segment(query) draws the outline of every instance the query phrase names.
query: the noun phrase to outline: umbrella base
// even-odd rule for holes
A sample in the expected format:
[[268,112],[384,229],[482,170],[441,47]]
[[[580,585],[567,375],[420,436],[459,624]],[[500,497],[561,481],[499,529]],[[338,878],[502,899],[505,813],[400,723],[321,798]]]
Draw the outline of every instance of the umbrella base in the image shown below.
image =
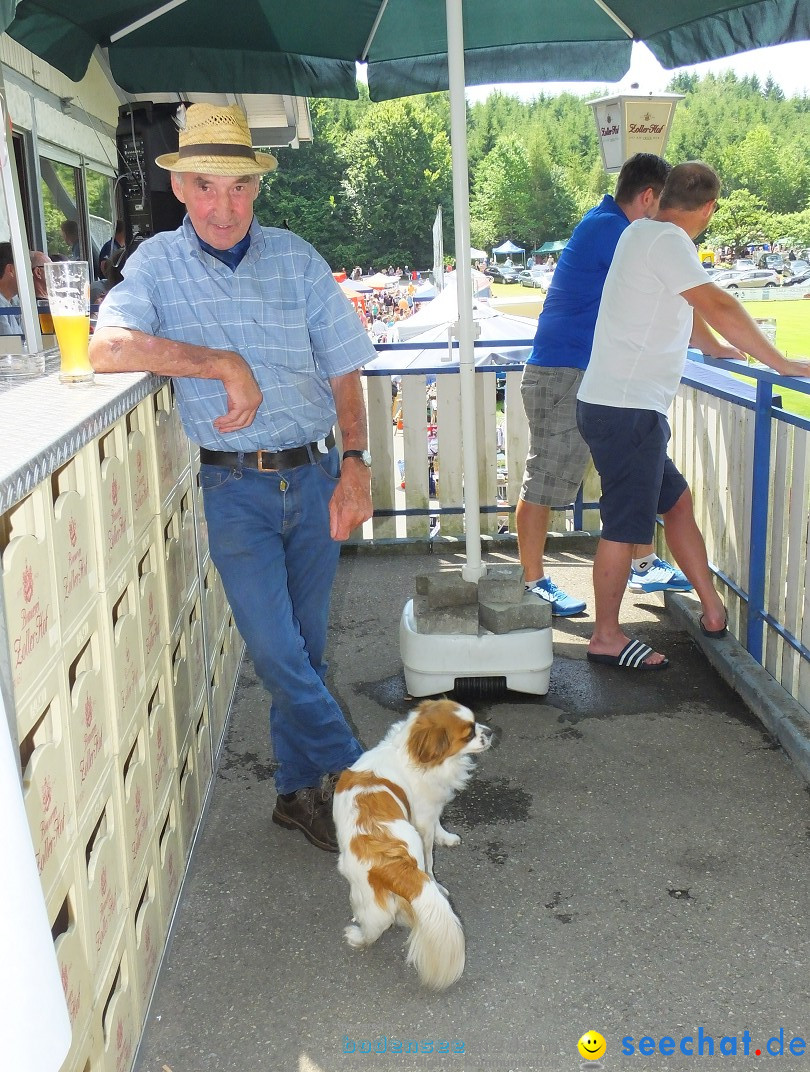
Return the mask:
[[515,691],[542,696],[548,692],[552,660],[552,628],[516,630],[502,635],[480,630],[478,635],[417,633],[411,599],[404,607],[400,623],[400,650],[403,663],[406,686],[411,696],[420,697],[452,691],[457,685],[466,686],[472,680],[503,679],[507,687]]

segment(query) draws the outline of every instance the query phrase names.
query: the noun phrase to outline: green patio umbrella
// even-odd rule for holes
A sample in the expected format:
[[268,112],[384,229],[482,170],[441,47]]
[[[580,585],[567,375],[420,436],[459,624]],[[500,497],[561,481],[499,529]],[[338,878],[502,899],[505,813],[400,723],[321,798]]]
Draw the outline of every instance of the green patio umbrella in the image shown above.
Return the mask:
[[[0,29],[76,81],[81,78],[97,45],[106,51],[116,83],[132,94],[161,91],[277,93],[355,98],[355,61],[368,62],[369,91],[375,100],[448,88],[446,0],[301,0],[289,5],[276,0],[241,0],[224,6],[221,0],[18,0],[0,0]],[[810,0],[681,0],[669,4],[638,0],[448,0],[463,17],[466,84],[508,81],[591,80],[603,83],[618,81],[629,68],[632,41],[644,41],[664,67],[672,68],[751,49],[810,37]]]
[[[185,92],[285,93],[306,96],[356,97],[355,61],[367,63],[370,95],[373,101],[449,88],[456,256],[459,267],[459,341],[464,473],[473,474],[476,467],[472,289],[467,251],[470,247],[465,85],[504,81],[592,80],[602,83],[620,80],[630,66],[632,42],[643,40],[665,68],[686,65],[763,46],[810,39],[810,0],[682,0],[668,4],[639,0],[300,0],[292,5],[276,0],[239,0],[226,6],[214,0],[19,0],[12,21],[9,0],[0,0],[1,25],[15,40],[75,80],[81,79],[96,48],[102,48],[118,86],[130,93]],[[466,579],[482,576],[477,480],[465,480]]]

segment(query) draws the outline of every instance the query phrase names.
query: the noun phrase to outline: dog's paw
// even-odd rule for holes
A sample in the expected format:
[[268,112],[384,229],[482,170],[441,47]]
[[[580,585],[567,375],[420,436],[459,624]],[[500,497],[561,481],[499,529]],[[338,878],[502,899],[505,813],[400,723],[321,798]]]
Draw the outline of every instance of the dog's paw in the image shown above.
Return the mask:
[[451,833],[442,828],[437,830],[434,838],[435,843],[443,847],[456,847],[461,843],[461,839],[459,835]]
[[358,949],[366,948],[366,943],[362,931],[359,926],[353,925],[349,925],[344,930],[344,935],[349,946]]

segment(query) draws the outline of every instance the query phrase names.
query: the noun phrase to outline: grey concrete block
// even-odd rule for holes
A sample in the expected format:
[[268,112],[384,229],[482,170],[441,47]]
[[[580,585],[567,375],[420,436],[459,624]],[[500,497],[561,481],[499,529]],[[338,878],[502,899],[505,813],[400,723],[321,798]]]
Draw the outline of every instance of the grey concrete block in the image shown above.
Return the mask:
[[478,602],[478,587],[476,583],[463,578],[460,570],[453,569],[426,575],[416,575],[416,594],[426,598],[428,607],[432,610],[472,605]]
[[479,595],[479,600],[488,603],[501,603],[518,604],[522,601],[525,590],[523,568],[518,564],[488,566],[486,575],[480,578],[478,583]]
[[421,634],[477,635],[479,628],[479,608],[477,603],[466,606],[430,610],[420,615],[415,617],[416,631]]
[[482,626],[496,634],[503,634],[522,629],[539,629],[551,627],[551,606],[526,592],[519,604],[485,602],[479,601],[479,619]]

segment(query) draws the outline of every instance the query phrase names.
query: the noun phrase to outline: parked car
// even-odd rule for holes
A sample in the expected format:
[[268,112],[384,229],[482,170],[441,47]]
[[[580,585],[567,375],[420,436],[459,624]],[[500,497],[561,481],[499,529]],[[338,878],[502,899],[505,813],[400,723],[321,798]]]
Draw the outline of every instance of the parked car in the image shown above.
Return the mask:
[[719,287],[729,290],[777,287],[781,281],[779,275],[771,269],[746,269],[744,270],[732,270],[713,280]]
[[787,262],[787,266],[789,275],[793,275],[800,274],[810,267],[810,261],[803,259],[795,259],[797,260]]
[[732,264],[731,269],[734,271],[742,271],[750,269],[754,269],[757,267],[753,260],[745,258],[735,260]]
[[805,268],[801,269],[790,276],[786,277],[783,281],[783,286],[789,287],[789,286],[810,284],[810,263]]
[[553,274],[553,270],[538,266],[531,269],[524,270],[519,273],[519,281],[522,286],[541,289],[547,291]]
[[485,274],[491,278],[494,282],[508,284],[516,284],[519,278],[519,274],[516,268],[503,265],[492,265],[485,270]]
[[780,253],[762,252],[757,259],[756,266],[759,268],[767,268],[780,273],[785,269],[785,261]]

